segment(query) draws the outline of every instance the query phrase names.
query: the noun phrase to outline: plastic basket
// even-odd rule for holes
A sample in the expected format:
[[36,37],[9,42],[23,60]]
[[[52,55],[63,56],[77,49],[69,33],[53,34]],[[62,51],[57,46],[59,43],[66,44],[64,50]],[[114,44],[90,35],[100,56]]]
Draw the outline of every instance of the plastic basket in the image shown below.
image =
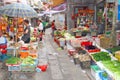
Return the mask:
[[35,69],[38,63],[38,60],[35,60],[35,64],[30,64],[22,65],[21,63],[21,71],[35,71]]
[[82,69],[85,69],[90,68],[91,63],[89,62],[91,61],[83,61],[81,62],[80,60],[80,65]]
[[35,71],[36,66],[34,65],[21,65],[21,71]]

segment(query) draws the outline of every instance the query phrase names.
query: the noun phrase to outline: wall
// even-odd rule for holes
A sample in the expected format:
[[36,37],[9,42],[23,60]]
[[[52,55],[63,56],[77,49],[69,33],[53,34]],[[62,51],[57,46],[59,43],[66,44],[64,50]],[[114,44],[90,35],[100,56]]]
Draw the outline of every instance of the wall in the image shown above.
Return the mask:
[[59,13],[52,15],[50,19],[50,22],[52,22],[52,20],[55,20],[55,24],[57,28],[60,28],[64,26],[65,20],[65,14],[63,13]]

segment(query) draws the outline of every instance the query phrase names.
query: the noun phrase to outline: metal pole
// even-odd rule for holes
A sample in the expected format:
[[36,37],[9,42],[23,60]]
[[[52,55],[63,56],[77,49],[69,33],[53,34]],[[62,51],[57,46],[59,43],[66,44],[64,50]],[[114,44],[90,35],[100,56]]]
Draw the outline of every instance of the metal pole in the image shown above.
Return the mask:
[[114,4],[115,4],[113,7],[113,20],[112,27],[112,31],[111,36],[112,34],[112,40],[111,38],[112,42],[111,40],[113,46],[117,45],[116,44],[116,35],[115,30],[116,18],[117,7],[116,3],[117,5],[117,0],[115,0]]

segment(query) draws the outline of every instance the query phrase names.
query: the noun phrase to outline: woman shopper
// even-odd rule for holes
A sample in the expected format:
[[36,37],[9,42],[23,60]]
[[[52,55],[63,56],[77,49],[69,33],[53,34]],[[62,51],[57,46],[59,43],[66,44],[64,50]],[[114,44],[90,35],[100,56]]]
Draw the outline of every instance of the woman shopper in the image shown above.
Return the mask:
[[23,35],[21,39],[22,41],[23,39],[24,43],[29,43],[30,41],[30,30],[31,32],[29,22],[28,20],[24,20],[24,24],[25,26]]

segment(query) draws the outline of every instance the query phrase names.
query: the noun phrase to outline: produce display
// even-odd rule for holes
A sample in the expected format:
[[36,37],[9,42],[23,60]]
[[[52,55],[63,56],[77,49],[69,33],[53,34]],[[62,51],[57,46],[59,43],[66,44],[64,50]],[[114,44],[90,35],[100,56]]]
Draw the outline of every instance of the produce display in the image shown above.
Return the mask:
[[81,44],[81,46],[88,46],[92,45],[92,42],[88,41],[82,41]]
[[97,61],[102,61],[111,60],[111,58],[109,54],[110,53],[104,52],[100,52],[98,53],[92,54],[93,58]]
[[120,62],[120,51],[116,51],[118,52],[115,52],[115,56]]
[[54,33],[55,36],[62,36],[63,37],[66,31],[64,30],[56,30]]
[[17,57],[12,57],[6,60],[6,64],[19,64],[21,61],[21,59]]
[[67,40],[75,39],[75,37],[68,33],[65,33],[64,36],[66,39]]
[[100,52],[100,48],[99,50],[96,46],[90,45],[86,46],[85,45],[85,49],[89,50],[87,51],[90,52]]
[[116,79],[114,80],[120,80],[120,62],[115,60],[113,61],[110,60],[106,61],[102,61],[103,65],[112,72],[113,72],[113,73],[116,77],[115,76]]
[[113,53],[120,50],[120,46],[116,46],[116,47],[106,49],[109,51],[112,53]]
[[35,59],[34,59],[30,56],[27,57],[23,59],[22,60],[22,65],[34,65],[35,63]]

